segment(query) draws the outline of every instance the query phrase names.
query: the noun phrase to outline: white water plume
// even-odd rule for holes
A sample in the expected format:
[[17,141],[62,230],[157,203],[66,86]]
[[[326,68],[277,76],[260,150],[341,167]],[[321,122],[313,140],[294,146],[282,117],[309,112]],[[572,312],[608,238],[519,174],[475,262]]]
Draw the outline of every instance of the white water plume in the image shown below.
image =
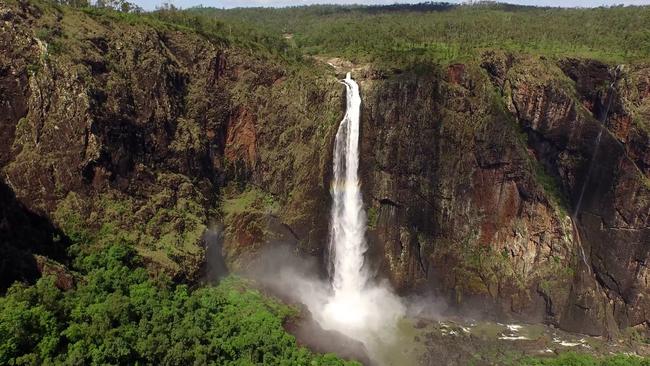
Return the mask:
[[322,327],[329,330],[335,330],[364,342],[369,347],[379,338],[403,316],[404,310],[400,300],[385,286],[380,286],[372,283],[364,266],[364,255],[367,249],[365,238],[366,220],[358,176],[359,160],[360,115],[361,101],[358,84],[348,74],[344,82],[347,92],[347,111],[338,129],[334,148],[333,171],[334,175],[331,188],[333,203],[331,212],[330,245],[330,258],[332,274],[332,292],[321,311],[316,313],[315,317]]
[[347,91],[347,111],[338,129],[334,148],[333,161],[333,180],[331,188],[333,203],[331,214],[330,241],[330,258],[334,269],[332,283],[335,293],[344,294],[359,294],[367,282],[367,276],[363,270],[364,254],[367,248],[364,240],[366,220],[358,178],[359,154],[359,127],[361,100],[358,85],[348,74],[344,81]]

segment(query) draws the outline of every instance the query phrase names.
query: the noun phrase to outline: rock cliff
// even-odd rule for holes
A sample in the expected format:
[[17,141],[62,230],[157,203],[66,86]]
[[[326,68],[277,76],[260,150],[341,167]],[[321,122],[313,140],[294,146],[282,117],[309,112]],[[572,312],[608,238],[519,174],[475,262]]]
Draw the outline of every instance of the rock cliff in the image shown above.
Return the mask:
[[[379,272],[387,275],[397,288],[409,291],[431,288],[458,306],[480,300],[487,313],[498,312],[551,322],[566,329],[600,335],[616,333],[618,329],[647,325],[647,264],[650,240],[648,229],[649,200],[647,163],[649,138],[648,131],[647,67],[607,65],[593,60],[554,60],[487,52],[479,65],[461,64],[433,68],[423,75],[402,74],[383,80],[365,81],[364,134],[365,178],[374,256],[379,259]],[[494,306],[485,308],[486,300]]]

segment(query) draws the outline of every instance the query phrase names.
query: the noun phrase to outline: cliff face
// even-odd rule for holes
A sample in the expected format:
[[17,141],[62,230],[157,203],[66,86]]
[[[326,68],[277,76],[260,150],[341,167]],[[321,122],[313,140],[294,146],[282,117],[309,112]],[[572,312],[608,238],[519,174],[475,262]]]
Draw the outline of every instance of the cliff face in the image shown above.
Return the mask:
[[574,86],[574,90],[562,87],[556,78],[548,80],[538,78],[534,81],[521,76],[522,72],[548,69],[523,63],[508,70],[503,90],[511,96],[511,110],[533,139],[531,144],[538,156],[553,174],[561,178],[562,188],[570,198],[572,212],[575,216],[582,245],[586,254],[574,279],[569,300],[561,320],[561,325],[568,329],[577,329],[600,333],[613,328],[613,322],[622,328],[648,323],[648,276],[647,267],[650,239],[649,223],[650,205],[650,187],[647,166],[649,138],[647,112],[649,104],[647,82],[650,71],[647,67],[627,66],[616,72],[616,65],[608,66],[592,61],[567,60],[558,65]]
[[488,301],[487,312],[516,313],[539,320],[545,315],[554,320],[558,314],[556,307],[564,302],[578,251],[571,233],[571,221],[566,215],[561,196],[554,194],[554,182],[536,160],[513,116],[508,113],[488,77],[478,66],[453,65],[420,77],[412,76],[368,85],[366,96],[365,130],[364,151],[369,163],[365,165],[373,223],[372,238],[383,259],[381,270],[402,290],[430,288],[456,305],[473,305],[473,300]]
[[547,60],[492,53],[485,54],[481,66],[455,65],[420,76],[399,76],[386,80],[365,82],[364,139],[365,189],[370,207],[371,238],[381,273],[385,273],[400,290],[431,288],[459,305],[488,300],[502,313],[547,320],[570,330],[601,334],[647,323],[649,231],[648,129],[647,68],[628,67],[616,74],[615,67],[592,61],[567,60],[556,63]]
[[[168,24],[125,21],[105,13],[89,14],[67,8],[43,8],[27,3],[1,4],[2,23],[0,67],[1,113],[0,137],[2,178],[25,208],[52,221],[74,240],[98,243],[124,241],[136,244],[141,254],[150,260],[152,270],[161,269],[180,280],[195,281],[201,273],[205,252],[202,236],[211,221],[225,220],[227,231],[225,249],[235,260],[240,246],[248,253],[261,244],[286,234],[308,251],[317,253],[326,234],[317,232],[315,220],[327,220],[315,213],[326,203],[323,179],[326,161],[319,153],[339,109],[340,97],[335,80],[327,80],[281,66],[272,58],[214,42]],[[236,200],[254,186],[286,208],[281,212],[248,210]],[[221,200],[231,198],[242,211],[221,213]],[[240,243],[239,238],[251,231],[251,241]],[[247,224],[261,228],[257,233]]]
[[[70,278],[55,264],[39,265],[33,254],[43,254],[65,264],[64,248],[68,239],[101,245],[113,241],[133,242],[154,271],[164,271],[181,281],[196,281],[207,258],[203,233],[214,222],[224,223],[223,254],[231,270],[254,265],[256,252],[265,246],[288,242],[303,253],[323,258],[326,252],[332,143],[344,108],[343,89],[330,69],[318,63],[289,64],[274,56],[215,41],[168,24],[126,21],[106,14],[2,3],[0,7],[0,163],[2,174],[0,224],[1,249],[23,259],[33,271],[9,270],[8,262],[0,262],[3,278],[30,279],[43,271],[59,271],[63,288]],[[552,60],[487,52],[481,62],[432,67],[426,71],[384,75],[371,71],[362,79],[362,188],[369,218],[370,267],[404,293],[431,291],[459,307],[489,303],[488,312],[553,322],[567,329],[602,334],[650,320],[648,273],[650,190],[650,68],[627,66],[616,76],[614,66],[587,60]],[[12,240],[12,232],[19,227],[34,228],[44,239],[37,242]]]
[[[171,275],[192,278],[202,258],[198,242],[205,228],[207,200],[211,195],[212,182],[218,179],[209,152],[219,148],[219,141],[196,135],[195,130],[218,130],[223,122],[223,105],[216,81],[220,71],[211,60],[220,58],[218,47],[195,40],[177,43],[182,35],[170,32],[163,36],[151,29],[126,26],[116,28],[109,22],[50,9],[41,9],[25,3],[21,6],[4,8],[4,49],[17,50],[13,57],[3,60],[3,68],[9,70],[3,85],[21,84],[20,93],[4,94],[8,106],[15,106],[13,119],[3,125],[3,176],[21,202],[34,212],[47,216],[75,239],[95,239],[138,241],[145,244],[141,249],[169,269]],[[190,84],[191,76],[199,73],[208,76]],[[222,119],[205,117],[210,109]],[[184,55],[192,55],[203,62],[194,60]]]

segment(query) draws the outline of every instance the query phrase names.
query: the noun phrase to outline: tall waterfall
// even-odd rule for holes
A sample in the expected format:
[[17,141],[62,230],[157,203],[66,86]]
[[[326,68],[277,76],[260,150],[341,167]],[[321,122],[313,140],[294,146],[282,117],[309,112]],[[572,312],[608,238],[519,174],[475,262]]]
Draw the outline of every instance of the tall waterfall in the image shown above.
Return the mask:
[[363,257],[366,250],[365,237],[366,220],[358,178],[359,156],[359,125],[361,101],[358,84],[354,81],[349,73],[343,82],[346,86],[347,92],[347,110],[337,132],[333,158],[333,180],[331,188],[333,203],[331,215],[330,250],[330,257],[333,273],[333,288],[336,294],[352,294],[361,292],[367,280],[363,270]]
[[367,249],[365,238],[366,222],[366,214],[364,210],[358,174],[360,161],[359,152],[361,99],[358,86],[349,73],[342,82],[346,86],[347,98],[347,109],[337,131],[333,154],[333,177],[331,187],[332,203],[330,229],[330,263],[331,285],[325,297],[318,297],[318,291],[306,291],[309,295],[306,302],[320,325],[325,329],[338,331],[352,338],[362,341],[371,352],[379,353],[382,348],[393,336],[397,323],[404,315],[405,309],[400,299],[394,295],[387,283],[376,283],[370,277],[364,266],[364,255]]
[[[348,73],[342,82],[345,86],[347,100],[345,114],[338,127],[333,150],[333,174],[330,191],[332,198],[329,245],[330,282],[308,278],[302,270],[280,273],[279,282],[291,286],[290,290],[307,306],[313,318],[322,329],[335,331],[349,338],[361,342],[364,347],[364,351],[378,365],[384,365],[396,347],[402,347],[403,342],[412,342],[410,337],[407,341],[398,330],[399,321],[405,318],[406,309],[400,298],[394,294],[388,282],[372,278],[364,265],[364,257],[368,247],[365,239],[366,221],[358,173],[360,164],[360,127],[361,99],[359,86]],[[356,343],[349,346],[357,347]]]
[[361,325],[365,322],[365,318],[362,294],[368,279],[363,267],[366,248],[365,236],[366,220],[358,178],[359,158],[360,111],[361,101],[358,85],[349,72],[343,81],[347,91],[347,108],[346,113],[338,128],[334,147],[333,164],[333,179],[331,187],[333,202],[331,214],[330,240],[329,244],[333,294],[325,308],[325,314],[328,319],[346,324],[350,326]]

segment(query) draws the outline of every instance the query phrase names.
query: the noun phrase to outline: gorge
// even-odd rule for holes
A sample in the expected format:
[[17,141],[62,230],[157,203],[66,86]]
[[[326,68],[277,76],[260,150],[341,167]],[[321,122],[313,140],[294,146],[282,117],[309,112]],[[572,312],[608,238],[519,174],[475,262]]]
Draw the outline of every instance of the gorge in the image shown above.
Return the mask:
[[[272,361],[263,358],[297,346],[281,328],[309,316],[333,338],[355,345],[377,334],[406,335],[424,364],[462,364],[476,355],[478,364],[506,364],[500,357],[515,351],[519,358],[557,356],[569,351],[599,356],[624,352],[648,355],[650,312],[650,50],[645,37],[650,11],[647,7],[559,10],[497,5],[474,6],[306,7],[278,10],[165,9],[141,14],[43,1],[0,1],[0,299],[2,337],[0,365],[32,354],[34,364],[79,359],[81,363],[203,363],[198,354],[225,364],[249,357],[252,363],[277,362],[335,364],[299,350]],[[297,268],[282,278],[283,289],[293,289],[295,313],[245,292],[246,304],[263,303],[249,309],[281,332],[250,324],[236,329],[266,329],[267,337],[247,337],[245,351],[230,356],[207,337],[190,345],[182,337],[213,330],[199,325],[179,333],[146,329],[135,340],[118,341],[102,334],[114,324],[123,324],[125,340],[134,326],[161,314],[173,314],[164,324],[210,324],[198,315],[218,313],[214,304],[237,303],[242,284],[226,278],[227,294],[214,301],[210,274],[217,264],[233,274],[252,273],[256,283],[270,282],[289,267],[289,256]],[[53,334],[16,339],[13,329],[36,329]],[[52,298],[71,307],[43,315],[35,311],[52,305]],[[168,297],[169,302],[149,312],[144,300]],[[187,349],[186,359],[155,353]],[[99,309],[104,316],[79,316],[81,309]],[[121,272],[112,277],[101,271],[114,264]],[[119,285],[127,273],[137,275],[132,284]],[[176,343],[147,337],[177,335]],[[285,318],[265,318],[269,308]],[[9,309],[23,309],[31,316],[16,315]],[[551,18],[557,31],[545,32]],[[263,340],[285,341],[280,348]],[[124,352],[107,352],[109,343]],[[92,303],[90,293],[105,296]]]

